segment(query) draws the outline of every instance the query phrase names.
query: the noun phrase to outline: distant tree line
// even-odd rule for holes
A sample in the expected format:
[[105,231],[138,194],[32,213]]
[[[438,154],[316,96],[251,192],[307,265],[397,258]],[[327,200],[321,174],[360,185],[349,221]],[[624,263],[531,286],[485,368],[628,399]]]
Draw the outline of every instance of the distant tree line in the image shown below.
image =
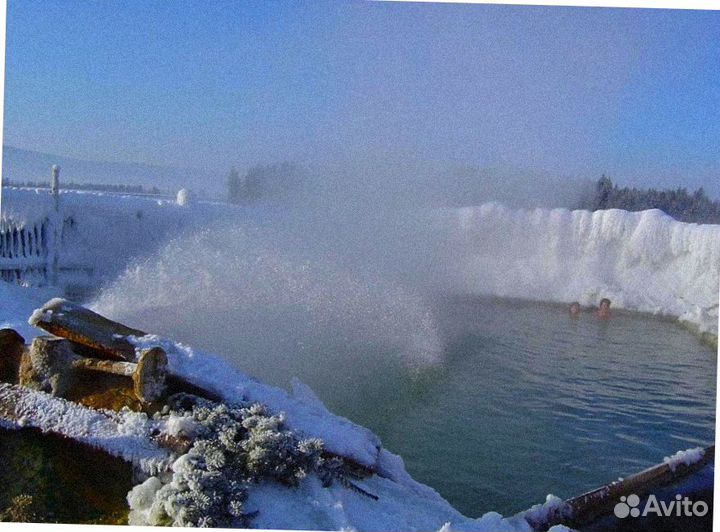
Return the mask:
[[[118,193],[159,195],[162,192],[156,187],[147,188],[141,185],[109,184],[79,183],[71,182],[61,182],[61,188],[68,190],[94,191]],[[3,180],[3,185],[7,186],[35,188],[50,188],[50,183],[46,181],[33,182],[33,181],[21,182],[9,180]]]
[[610,178],[603,176],[597,182],[593,193],[583,201],[579,207],[583,209],[596,210],[616,208],[631,211],[638,211],[650,209],[659,209],[679,221],[709,224],[720,224],[720,201],[714,201],[709,198],[702,187],[691,193],[684,187],[671,190],[642,189],[626,187],[621,188],[612,182]]
[[252,203],[264,199],[270,200],[287,198],[293,193],[298,191],[302,180],[302,172],[298,166],[288,162],[252,166],[242,177],[235,168],[232,168],[228,176],[227,183],[228,199],[231,203],[242,204]]

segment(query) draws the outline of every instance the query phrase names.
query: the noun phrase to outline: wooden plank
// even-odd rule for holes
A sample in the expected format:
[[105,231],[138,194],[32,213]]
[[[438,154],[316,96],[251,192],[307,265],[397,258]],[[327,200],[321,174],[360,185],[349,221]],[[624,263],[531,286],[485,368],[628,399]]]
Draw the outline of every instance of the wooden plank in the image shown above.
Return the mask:
[[[79,354],[92,357],[105,357],[109,359],[130,362],[136,362],[136,351],[134,346],[127,340],[127,336],[146,336],[145,332],[128,327],[120,323],[108,319],[81,306],[63,299],[53,299],[35,312],[29,321],[33,325],[53,334],[71,341],[79,346],[74,350]],[[194,384],[180,376],[168,374],[166,378],[169,393],[185,392],[218,402],[222,400],[219,395]],[[82,352],[81,347],[86,348],[86,352]]]
[[29,321],[33,325],[55,335],[92,349],[96,357],[133,362],[137,361],[135,347],[128,341],[127,336],[145,336],[145,332],[131,328],[106,318],[81,306],[63,299],[57,298],[48,302],[40,309],[34,312]]
[[599,517],[611,514],[615,505],[620,501],[620,497],[635,494],[642,498],[661,488],[669,486],[687,478],[703,469],[706,465],[714,460],[715,445],[705,448],[702,459],[689,465],[682,463],[672,466],[668,463],[664,462],[621,480],[614,482],[567,500],[558,513],[550,516],[546,522],[540,523],[529,523],[534,530],[544,530],[556,524],[561,524],[574,528],[581,528],[590,524]]

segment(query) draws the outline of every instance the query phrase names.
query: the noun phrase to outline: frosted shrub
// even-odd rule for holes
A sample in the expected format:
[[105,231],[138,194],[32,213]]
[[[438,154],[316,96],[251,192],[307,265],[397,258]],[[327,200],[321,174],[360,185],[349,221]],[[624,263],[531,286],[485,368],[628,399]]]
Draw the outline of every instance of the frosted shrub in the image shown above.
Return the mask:
[[288,486],[294,486],[310,472],[322,470],[326,462],[321,456],[323,448],[321,440],[303,439],[285,427],[283,415],[270,415],[263,406],[256,404],[239,407],[231,407],[185,396],[182,401],[190,400],[194,403],[190,412],[166,411],[168,431],[183,435],[191,431],[196,439],[193,446],[172,465],[171,478],[164,484],[159,477],[152,477],[132,490],[127,497],[131,510],[130,524],[138,524],[208,527],[247,527],[253,515],[245,512],[243,504],[247,497],[247,485],[266,480],[274,480]]

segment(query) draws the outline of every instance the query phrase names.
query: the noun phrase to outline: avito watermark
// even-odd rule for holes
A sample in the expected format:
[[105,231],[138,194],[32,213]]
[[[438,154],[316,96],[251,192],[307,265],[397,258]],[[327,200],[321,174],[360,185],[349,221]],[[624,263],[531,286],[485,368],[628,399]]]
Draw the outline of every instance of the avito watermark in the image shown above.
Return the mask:
[[669,517],[673,516],[678,517],[702,517],[706,515],[709,509],[707,504],[703,501],[693,501],[679,494],[675,495],[674,500],[668,501],[658,500],[656,496],[651,494],[648,498],[643,508],[640,508],[640,497],[634,493],[629,495],[620,497],[620,502],[615,505],[614,510],[615,515],[619,518],[636,517],[651,515],[662,517]]

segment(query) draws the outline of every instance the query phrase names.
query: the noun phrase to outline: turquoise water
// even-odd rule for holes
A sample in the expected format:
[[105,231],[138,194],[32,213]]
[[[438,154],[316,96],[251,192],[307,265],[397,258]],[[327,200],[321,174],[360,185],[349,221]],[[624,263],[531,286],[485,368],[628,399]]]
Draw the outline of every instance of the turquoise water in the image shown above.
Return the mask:
[[640,314],[615,311],[612,320],[602,322],[590,312],[571,320],[563,306],[512,301],[467,298],[444,301],[436,311],[446,345],[443,362],[439,367],[409,370],[395,357],[353,353],[353,364],[345,364],[341,346],[329,346],[327,353],[318,353],[311,364],[304,358],[283,368],[311,385],[330,409],[372,429],[382,438],[384,446],[404,458],[408,471],[419,481],[431,485],[462,512],[473,517],[491,510],[508,515],[542,501],[548,493],[567,498],[655,464],[678,450],[711,444],[714,440],[716,357],[712,350],[675,322]]

